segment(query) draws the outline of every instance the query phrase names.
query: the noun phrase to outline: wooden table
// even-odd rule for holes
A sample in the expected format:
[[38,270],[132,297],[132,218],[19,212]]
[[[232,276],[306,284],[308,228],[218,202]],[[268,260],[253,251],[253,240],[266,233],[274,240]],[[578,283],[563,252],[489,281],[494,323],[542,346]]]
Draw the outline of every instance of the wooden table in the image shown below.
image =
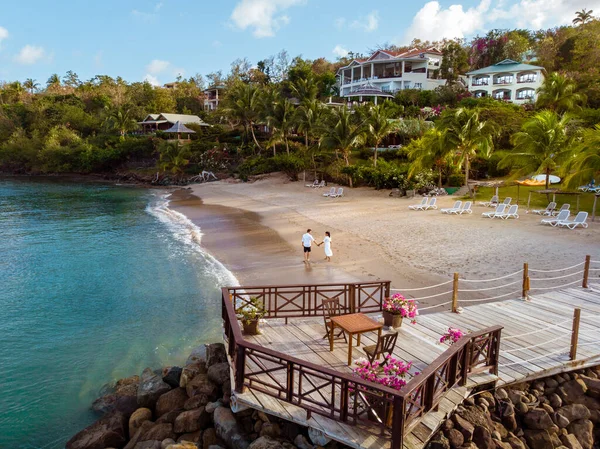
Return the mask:
[[357,334],[357,346],[360,346],[360,337],[363,332],[378,331],[378,338],[381,336],[383,324],[378,322],[371,318],[361,313],[355,313],[336,316],[330,318],[331,323],[331,327],[329,335],[330,339],[330,351],[333,351],[334,343],[334,331],[336,326],[344,330],[348,335],[348,365],[350,366],[352,362],[352,351],[353,335]]

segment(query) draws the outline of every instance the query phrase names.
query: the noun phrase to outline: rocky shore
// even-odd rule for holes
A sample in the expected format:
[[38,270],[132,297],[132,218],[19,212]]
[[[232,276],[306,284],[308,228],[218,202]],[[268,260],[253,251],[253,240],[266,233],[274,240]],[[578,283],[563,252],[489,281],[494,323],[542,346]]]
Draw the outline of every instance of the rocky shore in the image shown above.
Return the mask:
[[[307,428],[249,409],[234,414],[229,407],[231,394],[230,371],[224,346],[219,343],[199,347],[190,355],[184,367],[168,367],[154,371],[147,367],[141,375],[119,380],[116,384],[108,388],[104,395],[95,401],[91,407],[103,415],[100,419],[71,438],[66,445],[66,449],[197,449],[315,449],[319,447],[311,443]],[[335,442],[327,444],[328,449],[344,448]]]
[[444,422],[442,428],[430,441],[427,449],[600,449],[600,367],[577,372],[565,373],[527,383],[512,385],[508,389],[500,388],[492,392],[483,392],[470,397],[458,408],[452,417]]

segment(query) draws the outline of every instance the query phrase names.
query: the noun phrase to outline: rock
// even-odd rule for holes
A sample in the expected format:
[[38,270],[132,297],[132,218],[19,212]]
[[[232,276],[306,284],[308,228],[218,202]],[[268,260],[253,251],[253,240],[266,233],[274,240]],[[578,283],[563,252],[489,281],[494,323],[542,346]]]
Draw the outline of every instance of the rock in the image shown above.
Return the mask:
[[103,414],[107,413],[113,410],[118,397],[115,393],[111,393],[102,396],[93,401],[92,406],[92,410],[98,413]]
[[296,436],[296,437],[293,441],[294,445],[299,449],[314,449],[314,446],[302,435],[300,434]]
[[546,410],[539,408],[535,408],[530,411],[524,415],[523,419],[523,423],[530,429],[539,430],[546,430],[552,426],[553,422]]
[[597,378],[591,378],[587,376],[580,376],[580,378],[584,383],[589,390],[596,393],[600,393],[600,380]]
[[548,413],[548,415],[552,415],[554,413],[554,409],[549,405],[551,404],[546,403],[542,403],[540,407]]
[[174,428],[175,433],[190,433],[205,429],[210,425],[211,419],[211,415],[205,412],[204,406],[200,408],[183,412],[175,419]]
[[156,416],[160,417],[168,412],[179,409],[182,409],[189,398],[184,388],[174,388],[174,389],[163,394],[159,397],[155,407]]
[[121,379],[117,381],[115,387],[115,391],[118,396],[137,396],[137,391],[140,378],[136,375],[130,377]]
[[567,427],[570,423],[570,421],[564,416],[560,414],[556,413],[554,415],[554,421],[557,426],[562,429]]
[[183,368],[174,366],[173,367],[169,367],[163,370],[163,381],[173,388],[180,388],[180,380]]
[[185,410],[190,410],[198,408],[202,406],[207,406],[210,402],[208,396],[205,394],[200,394],[190,398],[185,402],[184,407]]
[[490,404],[483,398],[479,398],[477,401],[477,404],[487,409],[491,408],[490,407]]
[[[205,409],[207,412],[208,413],[212,414],[217,407],[222,406],[223,406],[222,402],[219,400],[215,402],[211,402],[207,404],[206,403]],[[190,398],[193,399],[195,398]]]
[[253,429],[255,433],[260,434],[261,428],[262,430],[263,422],[260,420],[256,420],[254,425],[254,429]]
[[554,447],[549,432],[545,430],[525,429],[524,434],[525,438],[530,449],[550,449]]
[[136,396],[126,395],[119,396],[116,392],[111,394],[105,395],[95,400],[92,404],[92,409],[96,412],[103,414],[114,411],[119,411],[125,415],[129,416],[139,407]]
[[141,442],[137,443],[134,447],[134,449],[161,449],[161,441],[153,440],[148,440]]
[[544,380],[545,386],[548,388],[554,388],[558,387],[559,384],[558,383],[554,378],[548,378]]
[[515,405],[519,403],[523,402],[525,394],[523,391],[517,390],[512,390],[512,389],[507,391],[510,401]]
[[527,449],[525,445],[520,439],[513,435],[507,438],[507,441],[510,445],[512,449]]
[[293,441],[297,435],[301,433],[302,429],[298,424],[288,421],[284,421],[279,424],[281,431],[281,438],[287,439]]
[[454,428],[454,423],[451,419],[447,419],[442,423],[441,428],[444,432]]
[[157,375],[148,368],[143,371],[139,384],[137,394],[137,401],[140,406],[152,409],[161,395],[169,391],[171,387],[163,381],[161,376]]
[[[187,441],[183,441],[178,443],[177,443],[170,446],[169,445],[167,449],[198,449],[197,445],[191,442]],[[214,446],[217,447],[219,446]]]
[[579,379],[574,379],[576,380],[571,380],[560,385],[557,390],[559,395],[565,404],[572,404],[577,402],[580,397],[584,395],[587,390],[586,385],[583,380]]
[[512,403],[508,401],[498,402],[498,409],[501,410],[501,421],[504,426],[510,431],[516,430],[517,426],[514,407]]
[[250,444],[247,449],[284,449],[281,443],[274,439],[267,436],[261,436]]
[[203,344],[193,349],[185,364],[186,366],[197,363],[206,363],[207,357],[207,350],[206,345]]
[[581,445],[575,436],[571,434],[566,434],[568,435],[562,435],[560,439],[561,439],[562,444],[568,449],[583,449]]
[[591,415],[590,411],[585,405],[579,404],[571,404],[558,409],[557,413],[565,417],[570,423],[576,420],[585,419],[589,419]]
[[583,449],[592,449],[593,445],[593,423],[589,420],[578,420],[571,422],[567,428],[568,431],[576,437]]
[[263,423],[260,434],[260,436],[267,436],[275,439],[280,437],[281,433],[281,430],[278,424],[274,423]]
[[230,409],[225,407],[218,407],[214,412],[214,423],[217,436],[225,442],[230,449],[247,449],[249,445],[249,441],[240,429],[237,422]]
[[128,427],[127,417],[121,412],[115,411],[109,413],[71,438],[66,444],[66,449],[101,449],[113,447],[118,448],[123,447],[126,442]]
[[500,437],[495,439],[503,440],[507,437],[509,432],[508,431],[503,425],[497,422],[493,422],[494,430],[492,434],[493,437],[496,432],[499,436]]
[[201,430],[191,433],[187,433],[183,434],[178,438],[178,442],[183,442],[185,441],[195,443],[199,442],[201,440],[202,432]]
[[449,440],[445,437],[443,433],[439,432],[430,440],[430,441],[427,447],[429,449],[450,449],[450,444]]
[[499,388],[495,391],[495,395],[498,400],[505,400],[509,398],[507,393],[505,389],[503,388]]
[[207,448],[209,449],[225,449],[222,446],[218,445],[212,445]]
[[174,439],[169,438],[164,440],[161,443],[161,449],[166,449],[167,447],[176,443]]
[[202,437],[202,447],[205,448],[218,444],[218,441],[215,429],[213,428],[208,428],[203,432]]
[[496,406],[496,401],[494,397],[491,392],[485,391],[486,392],[482,392],[479,396],[483,399],[485,399],[487,403],[488,403],[490,408],[495,408]]
[[156,420],[156,423],[169,423],[173,424],[178,415],[184,411],[183,409],[177,409],[166,413]]
[[173,425],[169,423],[158,423],[160,424],[155,424],[141,436],[139,440],[140,442],[152,440],[157,440],[161,441],[168,438],[174,439]]
[[130,438],[134,435],[141,426],[142,422],[149,421],[152,419],[152,413],[150,409],[146,408],[139,408],[133,413],[129,419],[128,427]]
[[210,380],[219,386],[221,386],[230,381],[230,370],[229,363],[225,362],[226,363],[218,363],[210,366],[207,373]]
[[227,356],[224,344],[220,343],[216,343],[207,345],[206,350],[206,366],[209,368],[214,365],[220,363],[228,363]]
[[515,404],[515,411],[520,415],[522,415],[528,413],[529,409],[529,406],[522,402]]
[[492,438],[491,434],[487,427],[481,426],[476,426],[473,435],[473,441],[479,449],[495,449],[495,445]]
[[130,435],[130,441],[125,445],[124,449],[133,449],[138,442],[140,442],[142,436],[151,428],[156,424],[151,421],[143,421],[140,426],[133,436]]
[[207,374],[200,374],[186,384],[186,390],[189,397],[191,398],[197,395],[205,395],[209,401],[214,401],[217,399],[218,391],[218,387],[213,382],[209,380]]
[[495,440],[494,442],[495,444],[496,449],[512,449],[512,447],[508,442],[504,442]]
[[555,409],[557,409],[561,407],[562,405],[562,401],[560,397],[555,393],[552,393],[549,397],[549,402],[551,406]]
[[460,414],[462,418],[463,418],[475,426],[479,426],[486,427],[489,431],[493,426],[490,417],[487,413],[480,408],[476,406],[467,406]]
[[449,442],[451,448],[456,449],[464,445],[465,440],[463,435],[459,430],[452,428],[445,432],[445,435]]
[[455,425],[455,429],[456,429],[463,435],[465,443],[472,441],[474,429],[474,426],[469,422],[463,419],[460,415],[456,414],[451,417]]
[[180,387],[186,387],[189,382],[195,377],[200,374],[206,374],[207,370],[205,361],[203,362],[199,362],[187,365],[183,368],[180,378]]

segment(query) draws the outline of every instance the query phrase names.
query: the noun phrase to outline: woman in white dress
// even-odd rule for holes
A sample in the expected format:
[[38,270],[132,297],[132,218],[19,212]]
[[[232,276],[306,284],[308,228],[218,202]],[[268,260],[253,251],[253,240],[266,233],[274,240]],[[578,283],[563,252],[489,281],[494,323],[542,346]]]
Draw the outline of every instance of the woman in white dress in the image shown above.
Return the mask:
[[325,260],[329,262],[331,261],[331,257],[333,254],[331,247],[331,236],[329,231],[326,231],[326,235],[322,242],[318,245],[324,244]]

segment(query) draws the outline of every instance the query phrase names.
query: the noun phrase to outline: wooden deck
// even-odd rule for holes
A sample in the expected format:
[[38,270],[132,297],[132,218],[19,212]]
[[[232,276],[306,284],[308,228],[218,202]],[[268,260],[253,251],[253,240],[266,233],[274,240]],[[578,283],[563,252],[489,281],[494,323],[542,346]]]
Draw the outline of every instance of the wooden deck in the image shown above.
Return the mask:
[[[463,308],[462,313],[440,312],[419,316],[416,326],[406,322],[399,330],[399,337],[394,356],[408,362],[413,361],[413,372],[423,370],[449,347],[439,343],[439,339],[449,326],[472,332],[495,325],[504,326],[501,340],[498,378],[488,373],[469,378],[469,383],[463,387],[456,387],[447,393],[436,411],[429,411],[404,439],[404,449],[421,449],[443,421],[475,387],[496,381],[496,387],[600,364],[600,319],[600,285],[590,285],[591,289],[573,288],[531,296],[529,301],[518,299],[476,305]],[[290,318],[287,325],[284,319],[269,319],[261,324],[262,334],[258,336],[246,336],[247,340],[263,347],[342,372],[350,373],[352,368],[347,366],[347,344],[342,340],[336,340],[334,351],[330,353],[328,340],[324,338],[323,317]],[[373,434],[371,430],[351,425],[314,414],[307,415],[306,410],[260,392],[248,391],[242,394],[236,393],[236,402],[317,430],[330,438],[356,448],[390,448],[389,435]],[[569,360],[574,308],[581,308],[581,320],[576,361]],[[363,334],[361,346],[375,343],[376,333]],[[364,357],[362,347],[353,347],[353,359]],[[250,358],[245,360],[248,368],[256,368]],[[382,319],[380,314],[370,313],[371,318]],[[265,381],[271,380],[279,374],[273,372]]]

